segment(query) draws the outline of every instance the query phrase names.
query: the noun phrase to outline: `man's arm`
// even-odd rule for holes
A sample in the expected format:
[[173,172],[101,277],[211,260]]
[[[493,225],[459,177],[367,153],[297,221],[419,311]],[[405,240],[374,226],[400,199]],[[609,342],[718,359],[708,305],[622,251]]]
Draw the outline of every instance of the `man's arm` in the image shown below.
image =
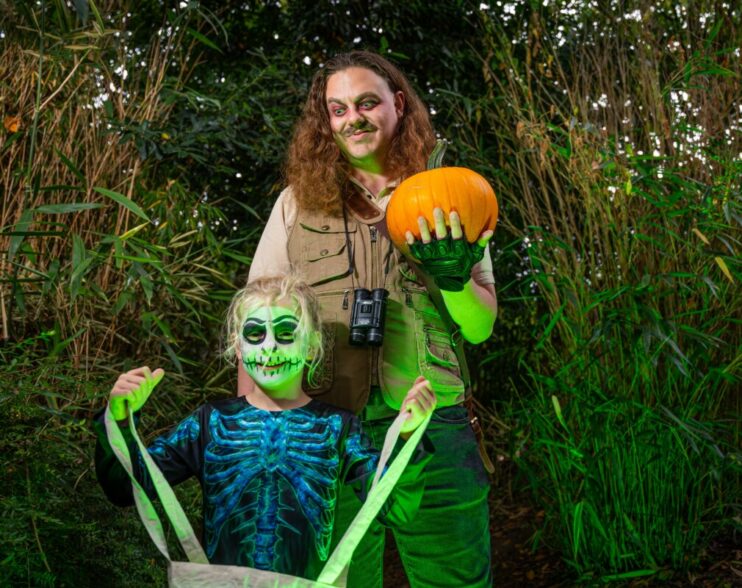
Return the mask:
[[482,343],[491,335],[497,315],[497,299],[494,284],[479,284],[472,278],[464,286],[464,290],[456,292],[441,290],[442,297],[448,311],[452,318],[461,328],[461,333],[465,340],[474,344]]

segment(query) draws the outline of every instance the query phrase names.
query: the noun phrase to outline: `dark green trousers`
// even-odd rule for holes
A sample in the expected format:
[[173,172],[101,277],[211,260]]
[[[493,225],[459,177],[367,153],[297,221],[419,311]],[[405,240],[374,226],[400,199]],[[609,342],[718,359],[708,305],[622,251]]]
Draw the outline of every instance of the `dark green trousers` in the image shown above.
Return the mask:
[[[436,409],[426,434],[434,445],[435,453],[425,469],[422,496],[397,498],[420,502],[418,511],[407,525],[392,529],[411,588],[489,588],[491,584],[491,557],[488,503],[489,479],[482,465],[474,435],[468,423],[467,411],[461,406]],[[374,523],[355,552],[348,578],[348,588],[382,588],[385,529],[380,524]],[[360,507],[360,502],[351,488],[344,488],[339,498],[334,537],[337,542]],[[392,418],[363,421],[364,430],[379,450]]]

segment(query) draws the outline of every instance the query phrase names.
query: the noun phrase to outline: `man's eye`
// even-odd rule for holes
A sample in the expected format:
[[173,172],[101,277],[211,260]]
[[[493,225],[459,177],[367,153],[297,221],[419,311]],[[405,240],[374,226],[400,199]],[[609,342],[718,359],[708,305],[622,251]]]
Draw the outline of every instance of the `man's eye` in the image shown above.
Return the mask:
[[334,108],[333,110],[333,114],[337,116],[341,116],[344,114],[345,110],[345,108]]
[[360,106],[365,109],[369,109],[373,108],[376,104],[376,102],[374,101],[363,101]]

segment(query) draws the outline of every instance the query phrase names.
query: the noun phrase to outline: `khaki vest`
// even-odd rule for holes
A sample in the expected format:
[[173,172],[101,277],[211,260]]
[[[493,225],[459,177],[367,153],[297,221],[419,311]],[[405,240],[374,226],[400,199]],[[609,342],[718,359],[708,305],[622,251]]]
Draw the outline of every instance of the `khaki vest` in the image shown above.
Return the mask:
[[[304,382],[307,393],[323,401],[358,413],[367,403],[371,384],[380,385],[385,402],[397,411],[416,377],[421,374],[432,383],[440,407],[462,403],[468,385],[461,338],[442,301],[436,306],[422,281],[389,239],[385,219],[374,223],[363,210],[363,202],[358,200],[355,212],[349,210],[345,217],[332,218],[321,212],[300,210],[288,239],[288,254],[292,265],[316,290],[321,304],[325,356],[314,385]],[[383,347],[379,348],[349,346],[349,327],[354,289],[362,287],[370,290],[384,286],[388,291]],[[349,252],[353,256],[352,273]],[[432,286],[429,291],[438,293]]]

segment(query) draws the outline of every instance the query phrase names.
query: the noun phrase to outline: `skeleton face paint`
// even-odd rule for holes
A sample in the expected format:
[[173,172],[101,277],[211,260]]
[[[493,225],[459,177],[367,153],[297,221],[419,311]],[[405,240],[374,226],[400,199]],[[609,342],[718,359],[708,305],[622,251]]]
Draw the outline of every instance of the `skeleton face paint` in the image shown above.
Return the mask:
[[298,333],[299,319],[293,309],[278,305],[269,307],[263,306],[255,309],[248,313],[244,320],[241,341],[242,360],[246,371],[260,388],[267,392],[279,392],[288,391],[300,382],[308,349],[308,338]]

